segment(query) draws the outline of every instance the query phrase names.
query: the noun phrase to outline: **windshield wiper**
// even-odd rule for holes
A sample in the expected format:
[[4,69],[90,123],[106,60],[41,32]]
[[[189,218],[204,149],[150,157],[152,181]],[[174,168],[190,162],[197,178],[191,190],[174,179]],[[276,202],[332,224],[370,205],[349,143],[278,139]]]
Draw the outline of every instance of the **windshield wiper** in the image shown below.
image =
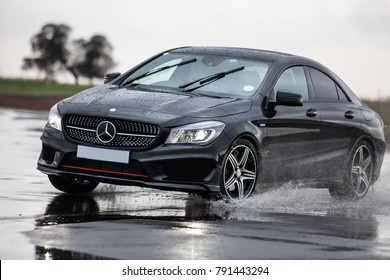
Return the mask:
[[[180,89],[183,89],[188,92],[191,92],[199,88],[216,81],[230,74],[240,71],[244,70],[245,68],[244,66],[240,66],[242,67],[235,68],[231,70],[227,71],[221,72],[204,77],[188,83],[183,85],[179,86]],[[184,89],[186,88],[199,82],[199,86],[186,90]]]
[[135,81],[140,79],[154,74],[174,67],[178,67],[191,63],[195,62],[198,60],[195,58],[193,59],[191,59],[174,64],[165,66],[159,68],[153,69],[138,76],[122,84],[122,86],[124,86],[132,83]]

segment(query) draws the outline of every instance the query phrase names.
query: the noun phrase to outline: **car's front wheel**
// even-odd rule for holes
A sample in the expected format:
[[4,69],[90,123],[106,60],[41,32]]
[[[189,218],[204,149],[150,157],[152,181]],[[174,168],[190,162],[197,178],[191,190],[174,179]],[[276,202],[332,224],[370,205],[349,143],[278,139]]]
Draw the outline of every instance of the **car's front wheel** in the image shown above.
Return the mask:
[[232,200],[241,200],[247,198],[253,191],[256,185],[258,169],[258,157],[255,149],[253,145],[250,141],[243,139],[238,139],[232,146],[227,153],[224,159],[223,166],[221,184],[221,191],[224,196]]
[[352,151],[351,156],[349,160],[347,169],[347,173],[345,177],[345,183],[342,185],[329,188],[329,191],[332,196],[337,199],[358,199],[364,197],[367,193],[372,183],[373,175],[373,154],[371,146],[365,141],[360,141]]
[[98,186],[99,182],[90,181],[81,179],[74,178],[70,178],[63,176],[48,175],[48,177],[52,185],[57,189],[63,192],[68,193],[76,194],[79,193],[87,193],[92,191]]

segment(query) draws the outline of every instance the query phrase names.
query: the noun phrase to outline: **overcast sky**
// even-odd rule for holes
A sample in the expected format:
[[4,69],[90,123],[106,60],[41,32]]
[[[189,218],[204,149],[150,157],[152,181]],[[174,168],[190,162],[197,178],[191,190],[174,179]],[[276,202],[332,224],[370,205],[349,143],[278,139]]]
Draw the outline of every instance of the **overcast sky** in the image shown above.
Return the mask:
[[[113,56],[118,65],[113,70],[122,72],[158,52],[174,47],[191,45],[202,46],[231,46],[264,49],[286,52],[312,58],[326,65],[342,78],[360,97],[371,98],[390,98],[390,0],[258,0],[63,0],[0,0],[0,76],[17,77],[39,77],[34,71],[21,71],[23,57],[31,55],[30,38],[39,31],[42,26],[48,22],[68,24],[72,29],[71,38],[89,38],[95,34],[104,34],[114,46]],[[71,77],[67,76],[72,83]]]

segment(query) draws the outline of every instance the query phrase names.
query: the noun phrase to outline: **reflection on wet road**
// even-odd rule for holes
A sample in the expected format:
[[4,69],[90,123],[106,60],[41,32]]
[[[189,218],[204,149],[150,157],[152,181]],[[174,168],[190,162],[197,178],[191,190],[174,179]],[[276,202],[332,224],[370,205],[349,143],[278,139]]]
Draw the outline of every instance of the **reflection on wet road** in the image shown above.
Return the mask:
[[36,161],[40,150],[39,138],[46,116],[42,114],[20,111],[0,110],[1,159],[0,168],[0,237],[0,259],[390,259],[390,188],[385,182],[390,179],[390,158],[386,156],[381,178],[365,199],[355,202],[342,202],[333,200],[325,190],[299,188],[293,185],[286,185],[265,193],[255,195],[242,203],[227,203],[223,201],[208,201],[196,196],[179,193],[172,193],[142,188],[118,186],[103,184],[93,194],[76,196],[61,194],[52,187],[44,175],[35,170]]

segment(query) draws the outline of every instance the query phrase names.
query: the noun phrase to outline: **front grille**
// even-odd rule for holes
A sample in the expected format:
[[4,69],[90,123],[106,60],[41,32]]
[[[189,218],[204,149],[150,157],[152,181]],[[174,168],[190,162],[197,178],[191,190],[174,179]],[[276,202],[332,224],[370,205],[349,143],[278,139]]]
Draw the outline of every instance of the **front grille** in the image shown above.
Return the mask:
[[144,179],[148,178],[146,171],[142,164],[136,160],[132,159],[128,164],[109,162],[90,160],[89,159],[77,158],[76,153],[70,153],[65,155],[62,161],[60,166],[62,169],[91,174],[104,174],[116,177],[123,178],[136,177],[140,179]]
[[[104,118],[100,117],[81,116],[73,115],[66,115],[64,119],[65,132],[70,138],[79,142],[87,143],[104,146],[121,147],[147,147],[154,143],[160,133],[160,129],[158,125],[148,124],[139,122],[122,120]],[[108,121],[115,125],[116,130],[116,134],[113,140],[107,143],[102,142],[97,136],[96,130],[100,123],[105,121]]]

